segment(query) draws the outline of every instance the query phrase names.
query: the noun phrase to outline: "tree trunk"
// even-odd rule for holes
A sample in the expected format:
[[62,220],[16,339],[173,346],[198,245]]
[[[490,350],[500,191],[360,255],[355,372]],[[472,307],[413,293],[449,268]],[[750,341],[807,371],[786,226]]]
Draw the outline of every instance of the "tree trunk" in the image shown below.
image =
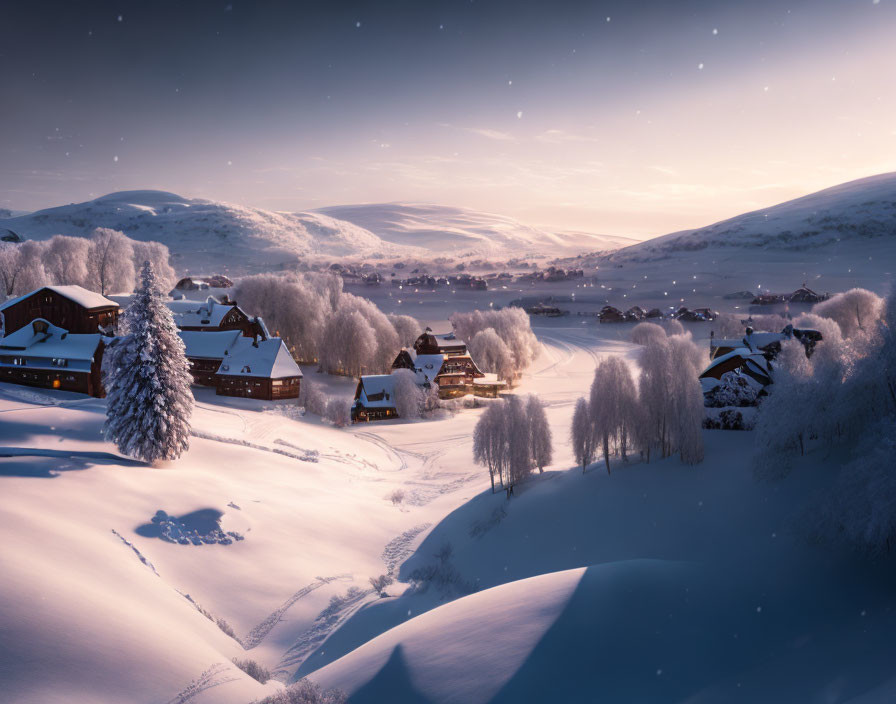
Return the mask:
[[606,467],[607,469],[608,475],[610,475],[609,449],[609,437],[605,433],[603,441],[603,447]]

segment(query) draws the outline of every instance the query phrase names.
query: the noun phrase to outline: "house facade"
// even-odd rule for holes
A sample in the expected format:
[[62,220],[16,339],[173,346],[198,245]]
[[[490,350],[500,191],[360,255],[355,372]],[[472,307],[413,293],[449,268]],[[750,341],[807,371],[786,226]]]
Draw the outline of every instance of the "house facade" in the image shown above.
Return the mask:
[[351,408],[351,422],[363,422],[379,420],[385,420],[398,417],[394,399],[394,377],[390,375],[366,375],[359,378],[355,394],[354,402]]
[[0,312],[3,316],[5,334],[9,335],[26,326],[36,319],[46,320],[72,334],[92,334],[97,333],[112,334],[117,325],[120,308],[119,304],[99,294],[75,285],[57,286],[46,286],[19,297],[8,300],[0,305]]
[[21,385],[78,392],[102,398],[105,394],[102,384],[101,368],[106,336],[99,333],[72,333],[40,317],[0,339],[0,380]]

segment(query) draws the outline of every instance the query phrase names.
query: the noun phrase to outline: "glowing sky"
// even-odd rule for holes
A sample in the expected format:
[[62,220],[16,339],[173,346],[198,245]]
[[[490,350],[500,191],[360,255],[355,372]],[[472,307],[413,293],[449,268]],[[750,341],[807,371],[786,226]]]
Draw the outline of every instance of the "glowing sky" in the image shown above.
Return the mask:
[[111,3],[5,3],[0,24],[0,207],[33,209],[88,199],[116,190],[154,188],[273,209],[299,210],[345,203],[391,201],[428,202],[493,211],[552,228],[645,236],[694,227],[855,178],[896,169],[896,0],[705,2],[571,2],[410,0],[401,2],[128,2]]

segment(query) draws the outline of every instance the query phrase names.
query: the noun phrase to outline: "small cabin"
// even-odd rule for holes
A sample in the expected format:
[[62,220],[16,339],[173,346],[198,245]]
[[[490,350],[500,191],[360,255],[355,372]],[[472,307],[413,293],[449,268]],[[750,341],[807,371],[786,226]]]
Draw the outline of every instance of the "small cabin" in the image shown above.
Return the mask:
[[99,333],[72,333],[38,317],[0,340],[0,381],[28,386],[77,392],[102,398],[105,394],[102,384],[101,367],[106,338]]
[[3,316],[5,334],[10,334],[28,325],[36,319],[42,319],[72,334],[92,334],[96,333],[111,334],[117,325],[120,308],[119,304],[99,294],[76,285],[52,285],[43,287],[21,296],[6,301],[0,305],[0,312]]
[[375,420],[383,420],[398,417],[394,399],[394,377],[390,375],[368,375],[360,377],[356,389],[354,401],[351,410],[351,422],[365,422]]

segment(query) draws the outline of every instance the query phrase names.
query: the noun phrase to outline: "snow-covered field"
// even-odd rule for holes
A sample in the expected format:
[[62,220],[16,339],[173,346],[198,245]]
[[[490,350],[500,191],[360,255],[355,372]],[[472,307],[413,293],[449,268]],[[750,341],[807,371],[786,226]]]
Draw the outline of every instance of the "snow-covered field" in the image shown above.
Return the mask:
[[[573,401],[587,390],[596,358],[615,353],[634,363],[638,350],[625,340],[628,326],[599,326],[568,318],[535,325],[545,348],[518,390],[542,396],[555,439],[555,464],[508,500],[489,492],[487,471],[472,464],[470,436],[480,410],[469,409],[428,421],[378,423],[339,430],[293,413],[290,405],[222,398],[199,389],[191,450],[178,462],[156,469],[122,458],[100,438],[104,401],[0,384],[0,570],[4,590],[0,606],[0,675],[6,700],[18,702],[168,702],[204,672],[214,668],[216,686],[195,696],[194,703],[247,704],[282,685],[260,685],[229,663],[232,657],[256,659],[286,681],[302,676],[345,690],[357,701],[885,701],[893,691],[894,590],[890,573],[808,545],[793,525],[799,506],[828,477],[827,458],[812,457],[783,484],[756,483],[750,471],[751,434],[707,431],[707,460],[696,468],[669,461],[614,466],[610,477],[597,464],[584,476],[574,465],[567,437]],[[245,537],[228,545],[178,545],[155,537],[145,528],[159,509],[180,518],[205,509],[221,512],[221,528]],[[376,595],[367,579],[391,572],[396,577],[385,599]],[[351,394],[352,381],[331,378],[329,391]],[[195,606],[230,625],[235,637],[228,636]],[[447,308],[433,306],[428,321],[444,323]]]

